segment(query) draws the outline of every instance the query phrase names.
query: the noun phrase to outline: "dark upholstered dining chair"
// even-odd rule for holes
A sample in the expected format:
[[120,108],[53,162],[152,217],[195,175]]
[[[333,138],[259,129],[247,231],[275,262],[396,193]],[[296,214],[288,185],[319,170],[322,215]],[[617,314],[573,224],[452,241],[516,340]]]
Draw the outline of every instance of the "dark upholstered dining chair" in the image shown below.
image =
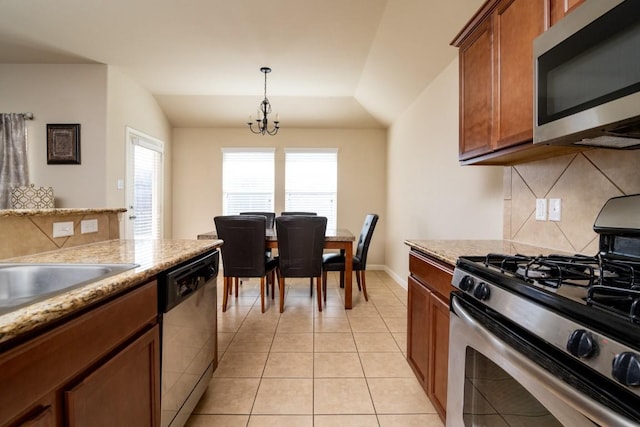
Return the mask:
[[275,225],[275,212],[240,212],[240,215],[258,215],[265,216],[267,221],[266,222],[266,228],[269,229],[273,229]]
[[311,296],[313,292],[313,278],[316,278],[317,286],[318,308],[322,312],[322,258],[327,221],[327,217],[317,216],[294,216],[281,216],[276,218],[276,229],[277,233],[279,258],[278,267],[278,272],[280,295],[280,312],[284,312],[285,278],[310,278]]
[[283,216],[317,216],[317,213],[313,212],[306,212],[288,211],[284,211],[280,213]]
[[[266,217],[266,228],[272,231],[275,227],[275,212],[240,212],[239,215],[260,215]],[[265,253],[267,257],[272,257],[272,251],[270,248],[266,248]],[[267,288],[267,296],[269,293],[268,286]],[[242,284],[242,280],[240,283]]]
[[[378,214],[368,214],[365,218],[358,241],[356,252],[353,257],[353,270],[356,274],[356,278],[359,290],[363,291],[366,302],[368,298],[366,287],[366,281],[365,274],[368,251],[374,230],[378,220]],[[340,271],[340,286],[344,287],[345,257],[343,253],[331,253],[323,256],[323,289],[326,299],[326,283],[327,271]]]
[[218,238],[224,240],[221,248],[223,264],[223,312],[226,311],[228,296],[231,291],[232,284],[235,283],[235,296],[238,297],[238,280],[241,278],[260,277],[261,311],[265,312],[265,276],[267,280],[266,285],[272,284],[272,300],[275,280],[274,274],[278,261],[265,255],[266,218],[261,215],[231,215],[229,216],[218,216],[214,218]]

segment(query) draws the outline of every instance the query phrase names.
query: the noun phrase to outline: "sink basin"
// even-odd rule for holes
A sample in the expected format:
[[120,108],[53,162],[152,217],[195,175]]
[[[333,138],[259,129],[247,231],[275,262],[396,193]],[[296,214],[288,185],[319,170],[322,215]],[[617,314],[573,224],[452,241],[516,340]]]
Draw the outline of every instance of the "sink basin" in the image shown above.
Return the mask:
[[59,263],[43,264],[21,263],[0,263],[0,315],[24,305],[82,286],[137,267],[137,264],[77,264]]

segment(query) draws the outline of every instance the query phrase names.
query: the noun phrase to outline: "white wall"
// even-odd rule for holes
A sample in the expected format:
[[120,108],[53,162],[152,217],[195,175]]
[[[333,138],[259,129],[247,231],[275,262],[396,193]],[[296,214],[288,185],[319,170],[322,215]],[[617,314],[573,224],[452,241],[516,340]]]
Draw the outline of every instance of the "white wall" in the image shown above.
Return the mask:
[[[115,67],[109,65],[108,72],[108,112],[107,131],[105,192],[107,205],[111,207],[127,207],[125,203],[126,194],[125,189],[117,189],[117,183],[119,179],[125,180],[126,153],[126,128],[130,127],[164,142],[165,149],[164,162],[164,238],[172,238],[172,203],[171,126],[155,99],[151,94]],[[124,236],[122,226],[120,235]],[[127,220],[124,214],[123,221]]]
[[[38,186],[53,186],[56,207],[106,207],[105,189],[106,105],[106,89],[107,67],[103,65],[32,65],[0,64],[0,111],[7,113],[33,112],[35,119],[27,122],[28,142],[28,157],[30,172],[30,182]],[[81,165],[47,165],[46,128],[47,123],[79,123],[81,127],[80,143],[81,147]]]
[[[62,65],[0,64],[0,112],[32,112],[35,119],[27,122],[30,182],[38,186],[53,186],[56,207],[70,208],[125,207],[124,191],[116,189],[117,178],[125,178],[125,127],[130,126],[166,142],[165,231],[167,237],[171,237],[171,180],[170,143],[171,131],[169,122],[150,93],[115,68],[107,65],[66,64]],[[46,149],[46,123],[80,123],[81,165],[48,165]]]
[[380,217],[369,252],[368,266],[383,265],[385,258],[384,253],[386,186],[386,132],[382,130],[296,129],[283,128],[276,136],[261,136],[251,134],[248,129],[216,129],[174,128],[173,133],[173,222],[174,238],[194,238],[199,234],[213,229],[213,217],[222,213],[222,194],[221,181],[222,147],[276,147],[276,202],[275,211],[279,214],[284,208],[284,147],[338,147],[338,227],[348,229],[358,236],[366,213],[378,213]]
[[456,58],[423,92],[416,101],[392,126],[389,131],[387,166],[387,212],[386,265],[390,274],[405,286],[408,273],[408,248],[403,242],[407,239],[421,240],[436,239],[501,239],[503,230],[503,167],[477,166],[460,166],[458,162],[458,61]]

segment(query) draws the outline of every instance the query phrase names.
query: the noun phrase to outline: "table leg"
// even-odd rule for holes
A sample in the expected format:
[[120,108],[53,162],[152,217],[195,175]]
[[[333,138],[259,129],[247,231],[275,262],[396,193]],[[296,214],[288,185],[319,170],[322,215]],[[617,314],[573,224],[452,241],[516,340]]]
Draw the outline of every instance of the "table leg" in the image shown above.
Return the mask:
[[348,242],[345,246],[345,309],[352,309],[352,282],[353,260],[353,248],[352,242]]

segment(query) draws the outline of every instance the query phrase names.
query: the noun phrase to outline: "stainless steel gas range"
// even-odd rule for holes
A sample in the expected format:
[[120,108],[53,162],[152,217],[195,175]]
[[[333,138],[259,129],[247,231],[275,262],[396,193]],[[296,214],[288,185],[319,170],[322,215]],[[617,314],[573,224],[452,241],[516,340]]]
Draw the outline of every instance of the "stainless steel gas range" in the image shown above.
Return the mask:
[[599,235],[599,253],[594,256],[550,256],[489,254],[483,257],[460,257],[454,270],[453,285],[456,289],[451,298],[449,381],[447,401],[447,426],[636,426],[640,424],[640,194],[610,199],[604,206],[595,222],[594,229]]

